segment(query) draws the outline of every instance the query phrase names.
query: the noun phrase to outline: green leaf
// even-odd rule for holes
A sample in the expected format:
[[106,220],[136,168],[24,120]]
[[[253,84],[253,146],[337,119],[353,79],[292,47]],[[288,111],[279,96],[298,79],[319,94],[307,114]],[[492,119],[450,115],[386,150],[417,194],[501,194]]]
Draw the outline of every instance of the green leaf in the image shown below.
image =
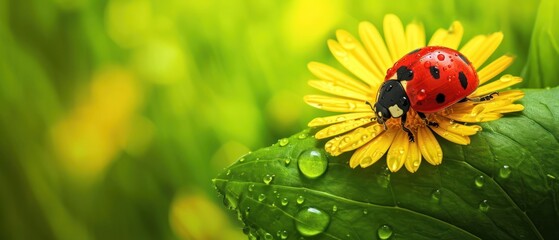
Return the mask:
[[[559,236],[559,142],[559,87],[548,90],[526,90],[526,96],[522,101],[526,109],[522,113],[510,114],[500,120],[483,124],[483,131],[472,137],[470,146],[460,146],[439,138],[444,152],[442,165],[432,166],[424,161],[417,172],[412,174],[404,170],[394,173],[388,172],[384,159],[366,169],[352,169],[348,166],[349,152],[337,157],[327,156],[322,149],[325,141],[316,141],[309,129],[271,146],[245,155],[216,178],[213,183],[224,198],[224,203],[231,209],[235,209],[245,225],[245,231],[251,238],[280,239],[281,234],[289,239],[298,239],[302,236],[318,234],[314,239],[376,239],[380,236],[395,239],[549,239]],[[327,169],[322,173],[323,161],[327,161]]]
[[535,25],[533,31],[530,46],[529,57],[523,75],[526,80],[519,86],[526,87],[538,88],[547,87],[554,87],[559,85],[559,68],[556,67],[559,65],[559,15],[556,14],[559,12],[559,2],[554,0],[543,0],[540,4]]

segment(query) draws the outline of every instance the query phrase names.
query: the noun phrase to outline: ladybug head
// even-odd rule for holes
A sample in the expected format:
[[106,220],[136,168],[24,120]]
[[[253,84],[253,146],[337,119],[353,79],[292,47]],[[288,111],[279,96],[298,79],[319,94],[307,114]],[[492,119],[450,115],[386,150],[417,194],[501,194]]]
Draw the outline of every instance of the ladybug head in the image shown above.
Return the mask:
[[400,81],[396,80],[389,80],[384,82],[382,86],[381,86],[377,95],[377,100],[374,106],[375,114],[377,118],[377,122],[384,125],[387,120],[391,118],[397,118],[407,113],[410,107],[410,103],[407,95]]

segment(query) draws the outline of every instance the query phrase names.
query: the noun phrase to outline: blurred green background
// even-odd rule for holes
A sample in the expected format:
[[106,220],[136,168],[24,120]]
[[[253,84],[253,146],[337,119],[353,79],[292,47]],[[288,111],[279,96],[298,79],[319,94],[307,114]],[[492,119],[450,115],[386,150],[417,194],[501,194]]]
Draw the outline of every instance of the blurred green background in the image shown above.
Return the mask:
[[555,0],[541,2],[552,6],[548,17],[538,14],[539,1],[416,1],[353,1],[331,0],[274,1],[262,0],[233,1],[77,0],[1,0],[0,9],[0,239],[246,239],[234,214],[223,209],[210,180],[242,154],[271,144],[304,128],[311,118],[328,114],[306,107],[301,96],[313,92],[305,83],[312,77],[306,68],[307,63],[314,60],[338,66],[326,47],[326,39],[334,38],[336,29],[343,28],[356,34],[359,21],[370,21],[381,28],[384,13],[396,13],[406,23],[416,20],[424,23],[428,38],[438,28],[447,28],[453,20],[463,21],[466,40],[475,35],[503,31],[506,39],[491,59],[506,53],[516,55],[516,61],[506,72],[526,76],[524,87],[547,87],[538,52],[547,52],[538,39],[556,49],[549,58],[557,64],[557,33],[546,31],[558,26],[552,12],[558,7]]

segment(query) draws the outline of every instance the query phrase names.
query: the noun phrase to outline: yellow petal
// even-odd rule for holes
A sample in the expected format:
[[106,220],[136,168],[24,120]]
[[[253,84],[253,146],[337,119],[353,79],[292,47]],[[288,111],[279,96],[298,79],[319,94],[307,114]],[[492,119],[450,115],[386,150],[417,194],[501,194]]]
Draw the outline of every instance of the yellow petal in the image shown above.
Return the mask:
[[425,31],[423,25],[419,23],[414,22],[409,24],[406,27],[406,32],[405,30],[407,41],[407,50],[411,51],[412,50],[420,48],[425,46]]
[[506,99],[512,102],[513,102],[522,98],[526,95],[525,94],[523,91],[519,90],[507,90],[509,91],[498,92],[500,93],[496,96],[494,96],[494,98],[495,100]]
[[328,141],[325,145],[325,150],[333,156],[337,156],[344,152],[350,151],[360,147],[367,143],[372,139],[373,139],[384,131],[382,127],[376,123],[366,127],[361,127],[356,129],[351,132],[341,136],[336,137]]
[[406,161],[407,157],[407,153],[409,146],[409,141],[407,133],[403,130],[399,130],[388,152],[387,157],[387,165],[390,171],[395,172],[399,170],[403,166]]
[[501,113],[508,113],[522,111],[524,110],[524,106],[521,104],[508,104],[510,105],[503,106],[492,111],[492,112]]
[[522,82],[522,78],[508,74],[503,76],[499,79],[492,82],[484,85],[480,87],[469,96],[470,97],[477,97],[484,96],[491,93],[507,88],[515,84]]
[[364,168],[370,166],[381,158],[386,152],[390,146],[399,128],[390,128],[384,132],[364,146],[357,150],[353,155],[350,160],[350,167],[354,168],[359,165]]
[[439,127],[432,127],[431,130],[432,130],[442,137],[452,142],[463,145],[468,145],[470,142],[470,138],[467,136],[463,136]]
[[371,122],[371,118],[362,118],[360,119],[350,120],[336,124],[331,125],[323,129],[322,129],[315,134],[315,138],[320,139],[328,138],[334,136],[350,131],[358,127],[360,127]]
[[396,62],[398,60],[408,52],[406,48],[406,40],[403,25],[399,18],[395,15],[389,14],[385,16],[383,25],[385,40],[392,59],[392,62]]
[[314,127],[328,125],[346,121],[355,119],[364,118],[371,118],[375,115],[371,112],[366,112],[364,113],[353,113],[337,115],[326,117],[321,117],[313,119],[312,121],[308,123],[309,128],[310,127]]
[[350,99],[344,98],[338,98],[326,96],[316,95],[307,95],[304,97],[304,101],[311,106],[320,109],[328,111],[337,112],[370,112],[372,111],[369,105],[368,105],[363,101],[358,101]]
[[479,84],[480,85],[481,85],[490,80],[502,72],[511,65],[514,59],[515,58],[509,55],[503,55],[486,66],[478,72]]
[[338,85],[335,83],[330,81],[320,80],[310,80],[308,83],[310,86],[327,93],[338,96],[364,101],[373,101],[373,99],[368,96],[365,95],[360,92],[354,91],[343,86]]
[[359,63],[355,56],[342,47],[341,44],[336,41],[332,40],[328,40],[327,44],[330,50],[336,59],[347,69],[352,73],[370,86],[379,86],[382,80],[376,77],[367,69]]
[[382,126],[375,122],[375,123],[363,128],[363,127],[358,128],[349,133],[344,135],[344,138],[340,142],[338,146],[341,152],[345,152],[353,150],[359,148],[373,139],[383,132],[384,130]]
[[411,142],[410,141],[409,146],[407,153],[405,165],[406,169],[410,172],[413,173],[417,171],[421,163],[421,159],[422,159],[417,142]]
[[456,121],[458,121],[468,123],[486,122],[491,121],[498,119],[502,117],[502,114],[493,112],[484,112],[486,113],[481,112],[476,114],[470,113],[450,113],[446,115],[445,116]]
[[443,155],[442,150],[437,140],[428,127],[419,127],[417,134],[417,142],[421,153],[427,162],[433,165],[439,165],[442,161],[442,157]]
[[371,89],[365,84],[351,77],[350,77],[334,68],[324,64],[316,62],[310,62],[308,65],[308,69],[317,77],[321,79],[333,82],[334,84],[342,86],[353,91],[361,93],[363,95],[371,94],[366,90]]
[[477,50],[486,40],[487,36],[483,35],[477,35],[468,41],[459,51],[461,53],[469,59],[469,61],[472,61],[472,58],[477,51]]
[[475,125],[466,125],[458,123],[456,123],[452,120],[443,116],[437,115],[435,115],[436,122],[440,125],[437,127],[453,133],[460,135],[468,136],[473,135],[482,130],[481,126]]
[[[472,64],[476,70],[490,57],[500,44],[503,38],[503,35],[500,31],[495,33],[491,34],[485,38],[482,42],[480,42],[474,46],[470,49],[464,50],[464,52],[460,51],[472,62]],[[463,49],[467,49],[465,45]],[[466,51],[468,54],[467,56]]]
[[361,39],[371,58],[377,67],[382,70],[387,69],[393,65],[393,63],[391,59],[385,44],[379,32],[375,26],[369,22],[361,22],[359,25],[359,34]]
[[361,65],[361,67],[371,73],[374,77],[380,81],[384,80],[384,70],[382,70],[375,65],[359,41],[355,39],[353,35],[348,32],[344,30],[337,30],[336,33],[337,39],[344,49],[345,49],[353,56],[355,60],[355,64]]
[[438,29],[433,35],[428,45],[431,46],[444,46],[453,49],[457,49],[461,41],[463,34],[463,27],[460,22],[454,21],[451,25],[448,30]]

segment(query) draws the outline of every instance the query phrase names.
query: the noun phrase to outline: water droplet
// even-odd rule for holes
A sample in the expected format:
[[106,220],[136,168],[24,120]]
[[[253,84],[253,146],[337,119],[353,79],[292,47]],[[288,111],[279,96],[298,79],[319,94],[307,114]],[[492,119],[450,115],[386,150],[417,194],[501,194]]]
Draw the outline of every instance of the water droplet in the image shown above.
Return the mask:
[[283,198],[281,201],[281,205],[284,206],[288,205],[288,199],[287,198]]
[[278,139],[279,146],[283,146],[282,147],[287,145],[289,143],[289,139],[287,138],[283,138],[279,140]]
[[228,177],[231,173],[231,170],[230,169],[226,171],[228,172],[226,174]]
[[290,164],[291,160],[290,158],[286,158],[285,161],[284,160],[286,166],[288,166]]
[[273,240],[274,239],[272,235],[268,233],[265,233],[264,238],[266,240]]
[[330,222],[330,216],[317,208],[309,207],[301,210],[297,213],[294,220],[297,229],[301,235],[309,237],[311,236],[315,236],[325,231],[328,226]]
[[261,202],[265,200],[266,198],[267,197],[263,194],[260,194],[258,197],[258,201]]
[[299,197],[298,195],[297,201],[296,199],[297,204],[301,204],[304,203],[305,199],[304,197],[300,195]]
[[241,162],[241,163],[245,161],[245,158],[241,158],[240,157],[239,162]]
[[368,214],[368,210],[366,209],[364,209],[363,212],[364,215],[367,215]]
[[420,101],[424,100],[427,96],[425,89],[422,89],[418,92],[417,96],[417,100]]
[[389,239],[392,235],[392,228],[390,226],[386,225],[383,225],[379,227],[377,231],[377,236],[378,234],[379,239],[384,239],[382,240]]
[[389,186],[390,182],[390,178],[391,174],[390,175],[390,170],[386,167],[377,177],[377,182],[381,187],[386,188]]
[[268,185],[272,182],[275,176],[276,175],[265,174],[267,175],[263,178],[263,182]]
[[434,190],[431,194],[431,197],[433,201],[438,202],[436,203],[440,202],[441,194],[441,193],[440,189],[438,189]]
[[479,205],[479,210],[483,212],[487,212],[488,211],[490,207],[488,203],[488,200],[483,200]]
[[312,148],[304,151],[299,155],[298,160],[298,165],[299,169],[304,176],[311,179],[317,178],[326,172],[328,165],[328,160],[322,150],[316,148]]
[[425,62],[424,62],[423,66],[426,68],[430,68],[431,64],[431,63],[427,61]]
[[499,176],[502,178],[507,178],[509,177],[511,173],[511,169],[509,165],[505,165],[501,167],[499,171]]
[[445,58],[445,56],[443,54],[439,54],[438,53],[437,58],[439,61],[443,61]]
[[251,184],[248,186],[248,189],[251,193],[253,191],[255,184]]
[[277,236],[281,238],[282,239],[287,239],[288,236],[288,232],[285,230],[280,230],[277,232]]
[[337,212],[338,209],[336,205],[333,205],[332,210],[332,212],[335,212],[333,213]]
[[478,188],[482,188],[484,186],[485,180],[484,176],[483,176],[479,175],[481,176],[476,177],[474,182],[476,187]]
[[308,136],[308,134],[306,133],[302,133],[298,135],[298,139],[306,139]]
[[248,217],[250,212],[250,207],[247,207],[245,210],[245,217]]

